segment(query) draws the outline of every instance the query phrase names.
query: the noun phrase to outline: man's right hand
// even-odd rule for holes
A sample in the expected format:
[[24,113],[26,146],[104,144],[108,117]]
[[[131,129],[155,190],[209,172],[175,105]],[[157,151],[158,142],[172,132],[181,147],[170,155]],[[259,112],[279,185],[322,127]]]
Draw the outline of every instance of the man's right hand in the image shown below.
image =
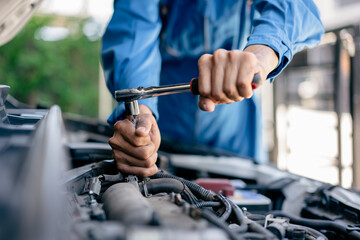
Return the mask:
[[157,159],[157,153],[160,143],[160,132],[156,121],[150,109],[144,105],[140,105],[140,114],[135,128],[134,124],[128,119],[126,119],[116,122],[114,126],[114,134],[112,138],[110,138],[109,143],[113,150],[113,155],[119,170],[124,173],[133,174],[140,177],[146,177],[154,175],[158,170],[155,164]]

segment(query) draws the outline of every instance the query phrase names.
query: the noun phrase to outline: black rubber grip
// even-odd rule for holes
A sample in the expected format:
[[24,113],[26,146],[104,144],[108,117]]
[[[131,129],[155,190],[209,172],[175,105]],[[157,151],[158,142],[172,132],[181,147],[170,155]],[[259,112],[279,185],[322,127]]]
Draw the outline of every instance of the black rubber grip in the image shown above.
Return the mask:
[[[190,83],[190,88],[193,95],[199,95],[200,93],[199,94],[198,82],[198,78],[193,78]],[[259,74],[257,73],[256,72],[252,81],[252,89],[256,89],[257,88],[259,83],[261,82],[261,78]]]
[[192,94],[195,95],[199,95],[200,93],[199,94],[198,82],[198,78],[193,78],[190,83],[190,89]]

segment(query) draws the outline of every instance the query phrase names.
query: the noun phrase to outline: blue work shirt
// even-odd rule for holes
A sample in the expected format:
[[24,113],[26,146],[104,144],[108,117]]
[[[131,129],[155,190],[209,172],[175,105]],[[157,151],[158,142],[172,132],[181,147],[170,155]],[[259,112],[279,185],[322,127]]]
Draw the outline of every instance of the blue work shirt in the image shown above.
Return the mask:
[[[108,89],[113,95],[115,90],[151,86],[185,83],[198,76],[197,60],[203,53],[212,53],[217,49],[243,49],[247,46],[257,44],[267,45],[275,51],[279,58],[278,67],[267,76],[271,80],[280,73],[298,51],[316,45],[324,32],[316,5],[310,0],[191,0],[114,0],[114,13],[103,37],[102,56]],[[203,112],[197,107],[198,97],[189,93],[172,95],[142,100],[138,103],[147,105],[156,117],[162,136],[187,143],[195,143],[225,150],[263,162],[267,159],[262,142],[261,110],[257,90],[253,97],[236,103],[216,106],[215,112]],[[124,108],[123,103],[119,103],[107,121],[112,124],[123,118]]]

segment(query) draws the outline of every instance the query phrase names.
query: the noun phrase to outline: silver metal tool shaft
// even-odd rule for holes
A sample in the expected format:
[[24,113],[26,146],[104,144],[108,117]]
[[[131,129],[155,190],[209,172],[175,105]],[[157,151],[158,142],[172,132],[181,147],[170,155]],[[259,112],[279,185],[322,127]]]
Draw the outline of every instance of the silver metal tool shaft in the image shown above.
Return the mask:
[[147,88],[140,87],[136,89],[130,89],[115,91],[115,97],[118,102],[128,102],[136,100],[144,99],[149,98],[165,95],[180,93],[190,92],[191,91],[190,87],[190,83],[186,83],[188,84],[183,84],[171,85],[156,87],[145,87]]

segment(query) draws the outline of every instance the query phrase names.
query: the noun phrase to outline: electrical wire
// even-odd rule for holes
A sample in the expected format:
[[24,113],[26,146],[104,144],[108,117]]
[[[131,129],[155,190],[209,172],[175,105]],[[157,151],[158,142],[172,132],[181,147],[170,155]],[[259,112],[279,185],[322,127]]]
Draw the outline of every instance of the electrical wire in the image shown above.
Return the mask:
[[226,223],[218,218],[214,213],[207,209],[203,209],[201,212],[201,217],[205,219],[214,225],[220,228],[226,232],[230,238],[232,240],[237,240],[242,239],[244,238],[239,238],[234,231],[231,230]]
[[188,186],[191,191],[192,191],[194,195],[200,199],[208,201],[213,201],[216,194],[211,191],[207,190],[204,188],[188,180],[169,174],[164,172],[160,170],[156,174],[151,177],[152,179],[161,178],[171,178],[179,180],[187,186]]
[[220,220],[226,221],[229,217],[232,211],[232,210],[231,206],[229,202],[223,195],[219,194],[216,196],[218,196],[220,200],[224,205],[225,209],[222,215],[218,217],[220,218]]
[[194,205],[198,208],[211,207],[220,207],[222,205],[221,202],[209,201],[205,201],[203,202],[199,202]]

